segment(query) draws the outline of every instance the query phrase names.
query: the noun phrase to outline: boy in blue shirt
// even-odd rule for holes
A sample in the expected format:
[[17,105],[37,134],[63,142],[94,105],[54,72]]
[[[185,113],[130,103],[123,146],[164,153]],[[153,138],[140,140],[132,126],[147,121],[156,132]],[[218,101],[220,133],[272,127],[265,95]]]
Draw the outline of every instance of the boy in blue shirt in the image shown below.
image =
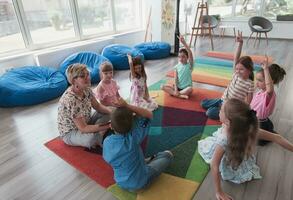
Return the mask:
[[[148,163],[146,163],[140,144],[147,135],[150,127],[150,121],[153,116],[152,112],[142,108],[127,104],[122,98],[116,103],[118,107],[111,115],[111,127],[115,133],[105,138],[103,145],[103,157],[105,161],[111,165],[114,171],[114,178],[117,184],[122,188],[131,191],[135,191],[143,188],[149,184],[152,180],[161,174],[170,163],[174,155],[169,151],[160,152],[154,156],[152,160]],[[132,114],[135,113],[136,117]]]

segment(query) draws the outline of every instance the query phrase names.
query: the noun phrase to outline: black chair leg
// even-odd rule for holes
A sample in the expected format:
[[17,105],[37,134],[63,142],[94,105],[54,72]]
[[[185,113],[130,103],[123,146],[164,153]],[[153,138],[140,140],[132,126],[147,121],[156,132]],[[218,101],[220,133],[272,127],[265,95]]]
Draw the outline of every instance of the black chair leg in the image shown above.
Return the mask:
[[267,47],[268,45],[268,41],[267,32],[265,32],[266,42],[267,40]]
[[248,43],[248,42],[251,38],[251,37],[254,32],[251,32],[251,33],[247,41],[247,45]]

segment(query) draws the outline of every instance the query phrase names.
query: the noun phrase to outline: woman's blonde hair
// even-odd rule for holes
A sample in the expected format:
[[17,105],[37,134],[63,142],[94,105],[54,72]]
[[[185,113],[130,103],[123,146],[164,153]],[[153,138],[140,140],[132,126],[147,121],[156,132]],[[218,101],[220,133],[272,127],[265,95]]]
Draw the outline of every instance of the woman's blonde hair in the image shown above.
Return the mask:
[[72,85],[74,79],[78,77],[84,77],[87,72],[88,72],[87,67],[85,64],[76,63],[71,65],[67,68],[66,73],[67,79],[70,84]]
[[225,102],[224,109],[224,113],[226,117],[229,121],[228,136],[228,142],[226,154],[227,156],[227,161],[234,169],[238,167],[244,159],[248,158],[253,154],[256,143],[258,127],[258,120],[256,116],[256,112],[250,109],[250,106],[246,103],[240,100],[236,99],[230,99]]

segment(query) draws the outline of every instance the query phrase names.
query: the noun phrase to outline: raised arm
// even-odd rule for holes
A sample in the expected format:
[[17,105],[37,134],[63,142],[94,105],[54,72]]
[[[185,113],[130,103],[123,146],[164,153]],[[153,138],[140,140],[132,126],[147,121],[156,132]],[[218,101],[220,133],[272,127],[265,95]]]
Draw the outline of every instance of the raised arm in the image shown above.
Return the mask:
[[264,72],[264,76],[266,88],[266,92],[270,95],[274,92],[274,86],[273,81],[270,74],[269,70],[268,61],[268,57],[266,54],[265,59],[262,65],[262,67]]
[[129,64],[130,68],[131,78],[135,77],[135,73],[133,64],[132,57],[130,54],[127,54]]
[[260,129],[258,133],[258,138],[264,140],[271,141],[278,144],[284,148],[292,152],[293,152],[293,144],[289,141],[283,137],[281,135],[272,133],[262,129]]
[[119,107],[126,107],[132,111],[133,112],[140,116],[150,119],[154,118],[153,117],[153,113],[150,111],[146,109],[135,106],[129,104],[122,98],[120,98],[115,104]]
[[242,32],[238,31],[238,34],[236,38],[236,41],[238,45],[234,55],[233,71],[235,71],[236,65],[236,64],[238,61],[241,55],[242,48],[243,44]]
[[183,36],[181,34],[178,38],[179,40],[183,45],[184,46],[188,53],[188,57],[191,69],[193,68],[193,61],[194,57],[193,59],[193,54],[190,48],[187,44]]
[[211,164],[211,169],[212,175],[214,182],[216,192],[216,196],[217,200],[231,200],[232,198],[224,192],[223,191],[221,185],[219,167],[220,163],[222,158],[224,154],[224,149],[220,146],[218,144],[213,155],[212,161]]

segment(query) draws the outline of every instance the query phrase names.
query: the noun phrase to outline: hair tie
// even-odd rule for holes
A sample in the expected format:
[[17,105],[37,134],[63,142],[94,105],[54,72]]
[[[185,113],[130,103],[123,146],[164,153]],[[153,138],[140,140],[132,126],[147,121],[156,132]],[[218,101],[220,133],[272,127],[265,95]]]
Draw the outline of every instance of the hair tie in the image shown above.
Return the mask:
[[251,109],[248,111],[248,115],[251,119],[252,118],[256,117],[256,113],[257,114],[255,110]]

